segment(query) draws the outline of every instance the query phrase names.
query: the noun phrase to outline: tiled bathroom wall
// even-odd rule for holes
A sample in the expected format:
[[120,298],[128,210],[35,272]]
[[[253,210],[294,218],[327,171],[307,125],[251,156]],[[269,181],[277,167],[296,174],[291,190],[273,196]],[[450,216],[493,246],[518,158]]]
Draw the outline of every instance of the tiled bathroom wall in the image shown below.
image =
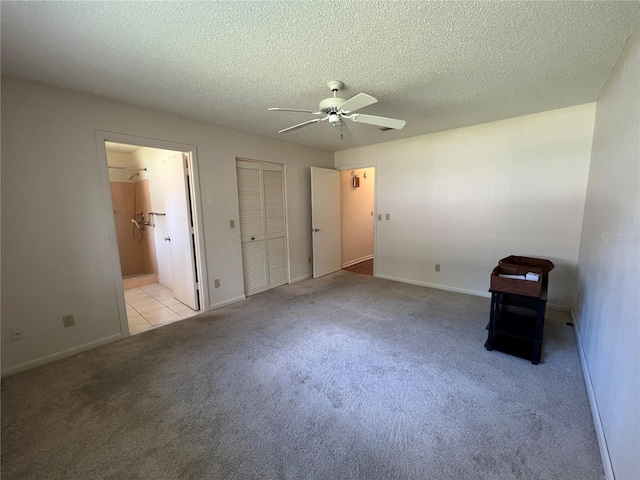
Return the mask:
[[[134,225],[131,221],[134,216],[134,192],[137,213],[144,212],[144,220],[149,220],[149,212],[152,211],[150,203],[149,184],[148,179],[135,182],[110,182],[121,265],[123,277],[145,274],[157,274],[157,266],[153,226],[145,226],[141,242],[135,241],[141,239],[140,232],[136,230],[134,239],[133,233]],[[140,216],[136,214],[135,219],[140,223]]]

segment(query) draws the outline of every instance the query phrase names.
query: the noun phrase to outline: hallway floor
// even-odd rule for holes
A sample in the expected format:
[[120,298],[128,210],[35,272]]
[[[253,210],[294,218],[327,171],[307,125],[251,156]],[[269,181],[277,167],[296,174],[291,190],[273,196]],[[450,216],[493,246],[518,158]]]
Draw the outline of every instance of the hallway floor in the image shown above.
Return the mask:
[[161,285],[157,283],[125,290],[125,297],[128,321],[130,334],[133,335],[164,325],[196,315],[199,312],[192,309],[173,297],[173,291]]
[[344,267],[342,270],[350,271],[350,272],[368,275],[373,276],[373,270],[374,260],[370,259],[359,263],[352,265],[348,267]]

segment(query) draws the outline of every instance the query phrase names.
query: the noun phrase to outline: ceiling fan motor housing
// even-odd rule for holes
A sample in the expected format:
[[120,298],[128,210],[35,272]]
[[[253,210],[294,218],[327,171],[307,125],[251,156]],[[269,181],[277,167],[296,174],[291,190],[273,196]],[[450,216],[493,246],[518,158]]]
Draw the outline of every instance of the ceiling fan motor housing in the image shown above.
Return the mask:
[[338,107],[343,104],[346,100],[342,98],[335,97],[325,99],[320,102],[319,107],[320,112],[327,114],[336,113],[338,112]]

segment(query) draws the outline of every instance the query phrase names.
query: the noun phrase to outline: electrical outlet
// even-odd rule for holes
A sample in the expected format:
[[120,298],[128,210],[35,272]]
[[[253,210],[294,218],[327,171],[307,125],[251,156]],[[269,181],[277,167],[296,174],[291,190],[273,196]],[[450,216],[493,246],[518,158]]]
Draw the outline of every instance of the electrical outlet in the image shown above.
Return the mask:
[[62,317],[63,321],[63,324],[65,328],[71,327],[75,325],[74,315],[66,315]]
[[435,270],[436,272],[440,272],[441,271],[440,268],[440,264],[435,264]]
[[310,255],[308,258],[308,263],[311,264],[312,262],[312,258]]
[[388,212],[386,215],[386,220],[390,220],[390,215]]
[[381,221],[382,219],[382,214],[378,214],[378,221]]
[[11,340],[14,341],[18,341],[24,339],[23,329],[21,328],[14,328],[10,329]]
[[235,228],[235,220],[231,219],[229,223],[230,223],[230,228],[233,229]]
[[214,288],[219,288],[220,286],[220,279],[215,279],[214,282]]

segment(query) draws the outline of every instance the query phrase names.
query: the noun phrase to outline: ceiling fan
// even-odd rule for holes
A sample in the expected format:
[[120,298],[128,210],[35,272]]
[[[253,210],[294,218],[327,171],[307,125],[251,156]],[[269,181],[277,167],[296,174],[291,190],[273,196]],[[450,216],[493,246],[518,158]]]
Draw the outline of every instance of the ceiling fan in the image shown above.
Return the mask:
[[341,128],[341,139],[350,138],[351,136],[345,120],[378,126],[383,130],[401,129],[405,126],[406,122],[401,120],[378,116],[355,113],[353,112],[377,102],[377,99],[364,93],[360,93],[351,98],[346,100],[337,96],[338,92],[343,86],[342,81],[331,81],[326,83],[333,93],[333,96],[322,100],[319,105],[319,111],[283,108],[268,108],[269,111],[299,112],[322,116],[322,118],[317,118],[303,122],[281,130],[277,133],[286,133],[309,125],[327,121],[330,125]]

